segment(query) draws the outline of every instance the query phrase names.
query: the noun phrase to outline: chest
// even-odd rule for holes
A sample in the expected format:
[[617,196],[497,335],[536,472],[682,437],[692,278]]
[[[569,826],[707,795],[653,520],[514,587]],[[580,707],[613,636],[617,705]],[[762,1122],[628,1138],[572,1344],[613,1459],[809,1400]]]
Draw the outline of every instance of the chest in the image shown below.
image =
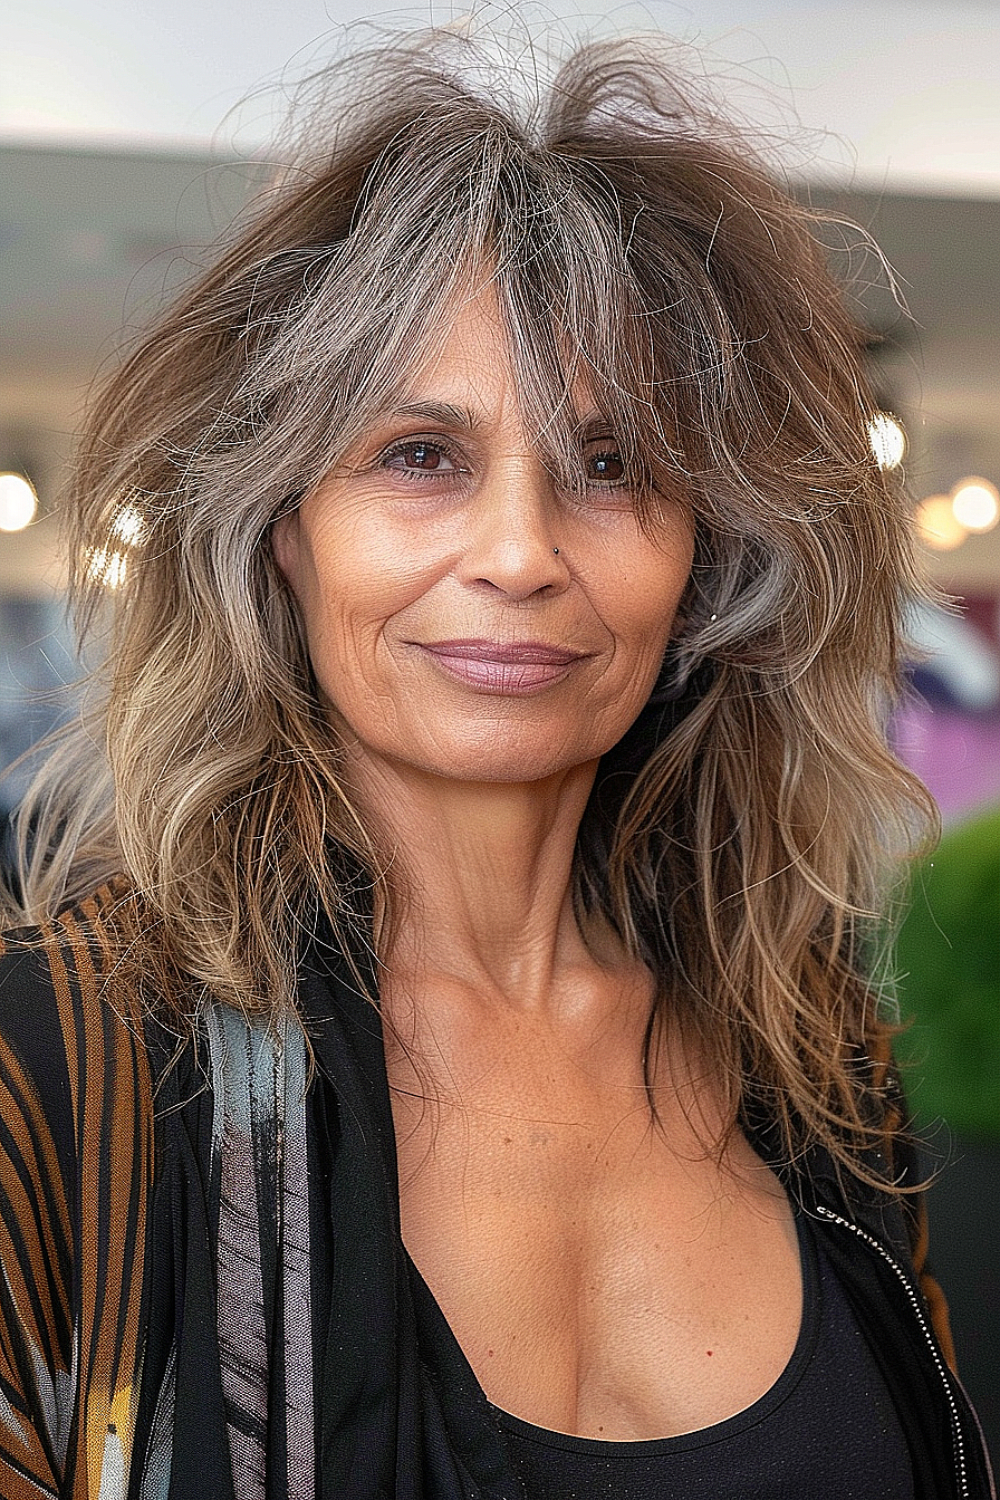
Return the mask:
[[758,1398],[780,1374],[795,1344],[802,1307],[795,1231],[781,1186],[740,1139],[721,1163],[706,1150],[693,1119],[668,1099],[657,1124],[642,1080],[608,1056],[602,1066],[584,1067],[539,1047],[522,1050],[514,1066],[501,1058],[463,1078],[455,1093],[429,1091],[398,1058],[391,1066],[403,1235],[407,1249],[433,1292],[487,1395],[495,1404],[542,1426],[616,1440],[662,1436],[718,1422]]

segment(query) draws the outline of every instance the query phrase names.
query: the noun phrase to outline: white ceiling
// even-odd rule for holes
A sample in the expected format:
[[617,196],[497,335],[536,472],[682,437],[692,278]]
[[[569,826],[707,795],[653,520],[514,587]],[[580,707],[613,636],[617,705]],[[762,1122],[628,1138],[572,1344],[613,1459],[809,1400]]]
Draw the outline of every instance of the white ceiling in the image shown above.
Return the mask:
[[[511,4],[433,0],[399,9],[373,8],[362,0],[159,0],[5,0],[0,11],[0,55],[4,60],[0,141],[185,150],[212,144],[229,155],[234,138],[245,151],[266,140],[281,109],[284,90],[335,47],[345,25],[364,18],[393,26],[453,21],[471,8],[477,26],[542,32],[553,23],[564,32],[659,28],[702,50],[709,72],[726,76],[726,91],[756,116],[765,115],[786,135],[790,115],[802,123],[794,155],[815,177],[817,161],[860,186],[912,192],[1000,196],[1000,10],[995,0],[699,0],[696,5],[657,0],[593,10],[572,0]],[[749,98],[761,83],[763,98]]]

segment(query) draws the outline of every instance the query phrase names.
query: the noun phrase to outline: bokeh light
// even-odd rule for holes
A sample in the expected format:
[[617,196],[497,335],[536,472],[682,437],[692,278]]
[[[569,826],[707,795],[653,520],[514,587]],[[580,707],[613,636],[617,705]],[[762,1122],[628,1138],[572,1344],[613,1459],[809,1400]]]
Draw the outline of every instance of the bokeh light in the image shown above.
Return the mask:
[[898,418],[885,411],[877,411],[868,422],[869,443],[876,462],[879,468],[885,470],[893,469],[901,463],[906,451],[906,434]]
[[951,507],[956,518],[967,531],[979,533],[988,531],[995,526],[1000,518],[1000,491],[989,481],[977,476],[972,476],[959,481],[951,491]]
[[126,502],[117,513],[111,527],[112,533],[128,546],[134,545],[141,537],[144,530],[144,523],[142,515],[135,505]]
[[119,587],[124,582],[127,568],[127,559],[123,551],[103,547],[94,549],[89,556],[88,568],[89,576],[94,580],[112,589]]
[[967,537],[967,530],[954,513],[951,496],[945,495],[933,495],[920,502],[915,513],[915,520],[918,533],[925,543],[936,550],[950,550],[960,545]]
[[30,524],[35,517],[38,505],[36,493],[30,482],[24,475],[13,472],[5,472],[0,475],[0,531],[11,533],[21,531]]

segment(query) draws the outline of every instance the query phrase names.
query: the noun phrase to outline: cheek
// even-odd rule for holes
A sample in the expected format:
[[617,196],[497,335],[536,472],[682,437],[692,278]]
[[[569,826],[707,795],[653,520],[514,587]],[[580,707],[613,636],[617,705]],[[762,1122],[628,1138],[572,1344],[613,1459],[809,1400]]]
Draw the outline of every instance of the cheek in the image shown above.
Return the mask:
[[385,540],[362,513],[354,513],[319,496],[305,503],[299,513],[297,530],[277,555],[297,599],[311,644],[352,618],[362,619],[378,612],[379,602],[392,592],[388,573]]
[[402,543],[389,527],[376,527],[346,515],[305,528],[299,562],[292,585],[303,622],[308,653],[320,687],[332,703],[356,703],[365,696],[383,697],[387,690],[387,675],[392,669],[386,626],[425,596],[442,573],[439,556],[422,554],[419,548]]
[[623,569],[616,606],[619,612],[620,632],[644,654],[656,658],[657,666],[674,632],[677,609],[688,585],[693,558],[693,539],[685,528],[679,536],[670,538],[669,545],[637,549],[630,565]]

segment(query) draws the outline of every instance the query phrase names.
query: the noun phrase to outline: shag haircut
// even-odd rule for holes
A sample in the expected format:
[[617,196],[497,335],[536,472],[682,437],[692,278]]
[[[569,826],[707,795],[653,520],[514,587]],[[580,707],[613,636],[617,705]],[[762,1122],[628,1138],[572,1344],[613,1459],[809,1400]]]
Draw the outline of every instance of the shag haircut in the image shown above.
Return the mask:
[[97,401],[81,447],[72,496],[73,585],[84,631],[111,612],[101,700],[53,748],[22,811],[22,921],[40,922],[115,876],[141,898],[144,923],[121,940],[162,1018],[184,1032],[205,995],[263,1014],[293,1003],[301,937],[324,910],[345,942],[372,941],[373,892],[395,899],[382,856],[340,777],[343,755],[319,700],[293,598],[271,555],[269,528],[322,480],[390,403],[473,280],[494,284],[518,375],[527,427],[556,477],[577,484],[581,459],[570,394],[582,378],[622,443],[651,526],[661,492],[685,496],[696,523],[695,565],[660,683],[636,724],[603,759],[579,835],[575,872],[578,911],[602,913],[659,982],[650,1042],[669,1015],[697,1042],[726,1090],[731,1122],[763,1113],[779,1123],[789,1156],[818,1141],[862,1177],[883,1075],[868,1065],[888,1034],[871,971],[871,924],[885,898],[887,870],[931,816],[925,792],[887,750],[884,720],[898,690],[902,609],[917,587],[902,483],[873,460],[864,340],[829,269],[820,217],[787,194],[740,134],[683,91],[666,50],[649,40],[582,45],[531,99],[470,40],[434,31],[362,55],[329,72],[297,147],[212,266],[133,352]]

